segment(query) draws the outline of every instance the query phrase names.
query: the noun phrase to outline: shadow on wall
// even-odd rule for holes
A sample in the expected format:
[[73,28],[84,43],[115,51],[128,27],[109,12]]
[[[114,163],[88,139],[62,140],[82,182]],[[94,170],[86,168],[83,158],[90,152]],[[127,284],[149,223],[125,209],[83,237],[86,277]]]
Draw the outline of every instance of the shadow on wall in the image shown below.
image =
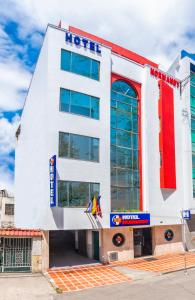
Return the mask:
[[64,229],[64,213],[62,208],[60,207],[56,207],[52,208],[52,210],[53,218],[57,228],[60,229]]
[[161,189],[161,193],[163,197],[163,200],[166,201],[175,191],[175,189]]

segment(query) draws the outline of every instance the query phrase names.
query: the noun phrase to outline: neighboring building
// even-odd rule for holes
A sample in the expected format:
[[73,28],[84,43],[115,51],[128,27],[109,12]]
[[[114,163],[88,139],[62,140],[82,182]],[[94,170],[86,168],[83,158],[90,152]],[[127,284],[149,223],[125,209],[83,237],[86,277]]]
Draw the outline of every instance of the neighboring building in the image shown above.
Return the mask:
[[6,190],[0,190],[0,227],[4,227],[2,228],[9,227],[13,227],[14,225],[14,197],[9,194]]
[[[161,71],[155,63],[135,53],[78,29],[62,25],[58,27],[49,24],[21,117],[20,129],[17,134],[16,162],[15,169],[16,226],[26,228],[35,228],[44,230],[44,267],[69,264],[70,258],[75,249],[81,254],[101,261],[122,260],[138,256],[179,251],[183,251],[181,211],[190,209],[194,218],[195,202],[193,195],[192,159],[193,155],[193,126],[191,139],[190,114],[193,121],[193,112],[190,107],[189,81],[183,88],[183,79],[190,74],[190,65],[183,63],[190,58],[178,59],[170,69],[171,74]],[[94,217],[90,210],[85,212],[90,200],[97,196],[101,194],[101,209],[103,216]],[[188,247],[195,248],[188,233]]]

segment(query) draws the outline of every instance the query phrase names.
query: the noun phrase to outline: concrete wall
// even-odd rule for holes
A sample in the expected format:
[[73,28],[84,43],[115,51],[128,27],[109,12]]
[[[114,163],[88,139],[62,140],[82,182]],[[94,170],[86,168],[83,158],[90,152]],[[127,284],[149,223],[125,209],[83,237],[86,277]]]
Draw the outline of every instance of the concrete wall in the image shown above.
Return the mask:
[[42,270],[42,237],[34,237],[32,240],[32,272],[34,273],[41,272]]
[[[109,261],[110,259],[110,252],[118,252],[118,260],[121,261],[130,259],[134,258],[133,241],[133,232],[132,228],[131,228],[125,227],[127,228],[120,228],[102,229],[101,242],[101,251],[100,253],[101,257],[101,261]],[[118,247],[116,246],[112,243],[112,239],[115,233],[122,233],[125,237],[125,242],[122,246]]]
[[[152,235],[153,253],[154,255],[158,255],[170,253],[179,252],[185,251],[184,250],[182,239],[182,226],[180,225],[171,225],[169,226],[156,226],[152,228]],[[165,232],[167,229],[171,229],[173,231],[174,235],[173,240],[171,241],[166,241],[165,237],[164,236]]]

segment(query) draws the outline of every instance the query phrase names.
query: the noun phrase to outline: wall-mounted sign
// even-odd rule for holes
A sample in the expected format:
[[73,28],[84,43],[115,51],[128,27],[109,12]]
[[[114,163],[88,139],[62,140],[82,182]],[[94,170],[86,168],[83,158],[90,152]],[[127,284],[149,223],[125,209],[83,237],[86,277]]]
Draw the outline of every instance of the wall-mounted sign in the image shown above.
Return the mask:
[[159,79],[161,79],[166,82],[173,86],[178,88],[180,85],[179,81],[178,81],[175,79],[160,71],[158,69],[150,68],[150,75],[155,77]]
[[114,235],[112,239],[113,244],[118,247],[122,246],[124,244],[125,240],[125,238],[123,234],[121,233],[118,233],[114,234]]
[[185,220],[190,220],[191,218],[191,214],[190,210],[183,210],[182,213],[182,218]]
[[170,229],[169,229],[165,231],[164,236],[167,241],[171,241],[173,239],[174,235],[173,231]]
[[50,207],[55,207],[56,205],[56,155],[55,155],[51,157],[49,161],[49,169],[50,185]]
[[110,225],[111,227],[128,226],[148,225],[150,225],[150,214],[148,213],[129,213],[124,214],[120,213],[116,214],[111,213],[110,216]]
[[95,52],[99,54],[101,54],[101,49],[99,44],[95,42],[89,40],[85,38],[75,35],[69,32],[66,32],[65,35],[65,41],[71,43],[71,44],[75,44],[77,46],[83,46],[85,48],[89,49],[91,51]]

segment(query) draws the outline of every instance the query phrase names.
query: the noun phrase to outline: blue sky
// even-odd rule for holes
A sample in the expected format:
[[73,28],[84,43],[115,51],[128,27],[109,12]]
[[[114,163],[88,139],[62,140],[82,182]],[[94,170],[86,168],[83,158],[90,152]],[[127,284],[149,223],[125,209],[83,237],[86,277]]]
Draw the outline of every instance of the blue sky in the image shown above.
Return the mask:
[[0,188],[6,188],[14,193],[13,183],[14,175],[14,152],[16,143],[15,136],[15,132],[19,124],[24,101],[39,53],[47,23],[51,23],[57,25],[61,19],[68,24],[75,26],[100,36],[106,39],[121,45],[159,63],[162,68],[166,69],[183,48],[192,53],[195,53],[195,27],[194,16],[195,4],[193,0],[186,0],[185,2],[180,0],[166,0],[162,1],[158,0],[139,0],[135,1],[127,0],[116,1],[106,0],[100,0],[96,2],[92,0],[74,0],[70,1],[66,0],[27,0],[23,1],[15,0],[0,0],[0,113]]

